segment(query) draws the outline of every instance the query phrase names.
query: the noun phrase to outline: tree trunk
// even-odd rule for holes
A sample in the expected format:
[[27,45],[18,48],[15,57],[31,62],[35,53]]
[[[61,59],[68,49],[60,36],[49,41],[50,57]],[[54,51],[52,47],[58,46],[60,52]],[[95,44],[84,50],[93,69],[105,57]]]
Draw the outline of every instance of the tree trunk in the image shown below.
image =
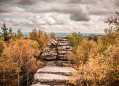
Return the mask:
[[3,76],[3,86],[5,86],[5,69],[4,67]]
[[18,60],[17,62],[17,68],[18,74],[17,72],[18,80],[18,86],[20,86],[19,75],[19,71]]

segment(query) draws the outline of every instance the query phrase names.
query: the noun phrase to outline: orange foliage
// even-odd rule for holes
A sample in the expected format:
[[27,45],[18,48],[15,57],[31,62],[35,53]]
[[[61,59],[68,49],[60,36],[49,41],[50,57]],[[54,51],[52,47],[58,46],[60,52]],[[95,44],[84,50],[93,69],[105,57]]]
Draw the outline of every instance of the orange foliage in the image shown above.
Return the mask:
[[[119,24],[117,18],[114,19],[110,20],[109,19],[109,23],[115,23],[113,24],[117,27],[107,31],[105,35],[98,37],[97,43],[91,42],[91,45],[89,41],[84,40],[80,46],[79,46],[75,55],[73,54],[71,54],[71,57],[74,58],[73,60],[78,62],[83,61],[85,61],[86,55],[88,59],[87,62],[84,63],[86,64],[78,63],[77,67],[78,71],[76,73],[72,73],[72,76],[70,78],[70,82],[71,82],[78,86],[79,85],[81,85],[82,80],[89,81],[93,84],[91,85],[98,86],[104,85],[113,86],[119,86]],[[88,48],[89,54],[87,51]]]
[[[0,57],[0,63],[1,61],[0,68],[1,68],[0,73],[4,72],[2,71],[5,70],[6,81],[7,85],[9,83],[15,85],[17,84],[17,79],[20,78],[18,79],[22,80],[24,75],[27,74],[33,73],[37,71],[36,70],[39,68],[37,67],[42,67],[43,63],[41,61],[37,61],[35,57],[34,59],[34,56],[38,56],[40,53],[38,46],[39,48],[39,44],[35,41],[27,39],[28,40],[24,40],[23,37],[21,38],[18,40],[18,39],[15,41],[12,40],[12,39],[8,42],[10,43],[5,43],[3,44],[4,48],[2,55],[2,57]],[[18,78],[17,74],[21,75]],[[40,64],[37,64],[38,63]]]

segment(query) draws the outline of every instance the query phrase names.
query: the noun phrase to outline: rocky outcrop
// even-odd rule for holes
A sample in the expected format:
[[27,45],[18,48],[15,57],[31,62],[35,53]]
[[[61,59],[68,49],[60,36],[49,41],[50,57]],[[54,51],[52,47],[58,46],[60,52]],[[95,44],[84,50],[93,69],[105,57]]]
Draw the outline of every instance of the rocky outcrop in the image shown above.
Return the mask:
[[[42,57],[43,61],[43,62],[45,65],[45,67],[43,68],[38,69],[34,76],[34,81],[32,85],[30,86],[76,86],[70,83],[65,83],[69,81],[69,76],[71,76],[71,72],[73,71],[77,71],[70,67],[73,65],[71,64],[75,64],[72,60],[70,65],[68,62],[68,58],[69,56],[72,51],[72,47],[69,45],[68,41],[68,37],[60,37],[56,40],[58,41],[52,40],[54,39],[50,39],[48,40],[52,43],[47,44],[46,48],[43,51]],[[85,80],[82,80],[80,85],[78,86],[87,86],[86,83],[89,83]],[[76,76],[80,79],[82,77],[80,76]],[[89,86],[91,86],[90,84]]]
[[72,47],[69,45],[68,40],[70,38],[66,37],[60,37],[56,40],[58,40],[57,48],[58,52],[58,59],[67,60],[68,60],[68,58],[72,50]]
[[[65,67],[51,66],[47,66],[45,67],[40,69],[36,72],[34,76],[34,80],[33,85],[30,86],[34,86],[36,85],[41,86],[48,86],[46,85],[51,86],[58,86],[62,85],[63,86],[68,84],[66,82],[70,79],[68,77],[70,76],[72,71],[77,71],[75,70],[74,69],[69,67]],[[72,86],[72,84],[68,85],[71,86]]]
[[69,44],[68,41],[68,37],[59,37],[58,36],[57,41],[53,40],[54,39],[50,39],[48,40],[52,43],[47,44],[46,48],[43,50],[42,58],[45,59],[49,60],[56,59],[56,58],[59,59],[64,60],[68,60],[68,58],[72,50],[72,48]]
[[41,56],[42,56],[42,59],[49,60],[55,60],[57,58],[57,54],[56,45],[53,44],[57,44],[53,42],[51,45],[51,43],[47,44],[46,48],[44,48],[43,52]]
[[[71,74],[72,71],[76,71],[72,68],[68,67],[67,66],[68,62],[68,58],[72,50],[72,48],[69,44],[68,41],[68,37],[60,37],[56,40],[58,41],[52,40],[54,39],[50,39],[48,40],[52,43],[47,44],[46,48],[44,49],[42,54],[41,56],[43,60],[43,62],[45,65],[45,67],[38,70],[37,71],[34,76],[34,81],[32,85],[30,86],[67,86],[66,82],[70,79],[68,78]],[[68,86],[73,86],[73,85],[68,83]],[[66,67],[62,67],[65,66],[66,66]]]

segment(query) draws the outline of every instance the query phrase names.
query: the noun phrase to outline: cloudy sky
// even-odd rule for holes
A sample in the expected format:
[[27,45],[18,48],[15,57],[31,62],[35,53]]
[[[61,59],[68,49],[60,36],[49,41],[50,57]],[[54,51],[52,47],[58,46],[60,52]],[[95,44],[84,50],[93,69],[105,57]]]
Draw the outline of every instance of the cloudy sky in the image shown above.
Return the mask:
[[[116,11],[119,11],[119,6],[117,6],[119,0],[0,0],[0,27],[5,23],[8,28],[12,28],[15,33],[18,29],[21,29],[22,32],[31,32],[35,27],[38,31],[39,29],[46,32],[64,32],[68,33],[72,32],[91,33],[103,33],[105,28],[108,28],[109,24],[103,22],[107,20],[105,19],[112,17],[116,17]],[[1,28],[0,30],[1,32]]]

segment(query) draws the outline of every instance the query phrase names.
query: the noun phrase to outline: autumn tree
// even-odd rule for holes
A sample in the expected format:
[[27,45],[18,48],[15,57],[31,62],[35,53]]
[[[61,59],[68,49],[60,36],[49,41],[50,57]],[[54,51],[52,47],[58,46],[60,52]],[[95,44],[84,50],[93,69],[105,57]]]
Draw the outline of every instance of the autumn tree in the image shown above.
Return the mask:
[[41,30],[37,31],[36,29],[33,29],[31,33],[29,33],[29,39],[37,41],[39,43],[40,47],[39,47],[42,52],[43,48],[45,48],[45,47],[48,42],[48,35],[42,31]]
[[29,85],[31,78],[38,68],[42,67],[42,63],[43,64],[41,61],[37,61],[35,57],[36,55],[37,57],[40,53],[40,50],[38,49],[39,45],[36,41],[30,40],[31,39],[24,40],[23,37],[19,39],[18,39],[15,41],[11,39],[9,42],[10,43],[5,43],[3,44],[4,48],[2,55],[2,57],[0,57],[0,70],[1,68],[0,73],[1,74],[3,75],[0,80],[2,80],[2,82],[3,82],[7,85],[16,85],[20,86],[21,85],[25,82],[27,82],[27,86]]
[[13,33],[13,31],[11,27],[9,29],[8,35],[10,40],[12,38],[13,40],[17,39],[15,37],[15,33]]
[[[86,80],[91,82],[93,84],[91,85],[98,86],[104,85],[111,86],[118,86],[119,84],[119,75],[118,77],[119,73],[119,25],[118,18],[109,18],[107,22],[107,23],[112,24],[115,26],[110,28],[112,29],[105,30],[106,34],[102,36],[98,37],[97,42],[97,44],[93,46],[95,47],[91,49],[89,54],[88,55],[88,59],[86,63],[84,64],[79,64],[81,65],[76,67],[78,67],[78,72],[72,73],[72,74],[71,78],[75,78],[69,82],[73,83],[78,86],[79,85],[81,85],[82,80]],[[80,48],[82,48],[79,46],[77,50],[78,52],[76,53],[80,53],[79,56],[82,56]],[[78,58],[78,55],[71,54],[73,55],[71,56],[77,56]],[[81,61],[81,60],[76,58],[76,60]],[[85,46],[85,48],[86,50],[88,46]],[[79,52],[78,50],[79,48]],[[84,51],[83,53],[85,53]],[[80,80],[79,78],[80,76]],[[81,45],[82,47],[82,44]],[[81,78],[82,77],[84,78]]]
[[[88,60],[86,64],[83,65],[83,64],[78,67],[78,72],[74,73],[73,73],[71,78],[74,78],[73,82],[72,80],[70,81],[78,86],[79,85],[81,85],[82,80],[86,80],[90,82],[91,83],[93,84],[91,85],[98,86],[104,85],[113,86],[117,86],[119,85],[118,81],[119,83],[119,76],[118,78],[119,72],[119,57],[118,59],[119,55],[118,53],[119,51],[119,47],[114,45],[112,46],[111,44],[106,51],[102,54],[99,55],[99,53],[96,58],[92,58]],[[80,76],[82,76],[83,78],[80,77],[80,80],[79,77]],[[119,41],[118,42],[119,44]]]
[[50,35],[50,39],[51,38],[55,40],[57,39],[55,33],[52,32]]
[[73,51],[76,52],[76,48],[77,50],[78,44],[79,46],[83,38],[82,34],[79,33],[81,32],[75,33],[77,32],[73,32],[72,35],[68,35],[69,39],[69,44],[73,47]]
[[[92,50],[93,50],[97,47],[97,43],[93,40],[91,40],[89,41],[88,39],[84,38],[76,50],[76,54],[70,56],[69,59],[72,59],[75,63],[76,61],[77,68],[80,64],[80,61],[82,61],[82,63],[85,63],[88,59],[90,55]],[[73,53],[72,52],[72,54],[73,54]]]
[[16,36],[15,34],[16,39],[20,39],[23,35],[20,29],[18,29]]

